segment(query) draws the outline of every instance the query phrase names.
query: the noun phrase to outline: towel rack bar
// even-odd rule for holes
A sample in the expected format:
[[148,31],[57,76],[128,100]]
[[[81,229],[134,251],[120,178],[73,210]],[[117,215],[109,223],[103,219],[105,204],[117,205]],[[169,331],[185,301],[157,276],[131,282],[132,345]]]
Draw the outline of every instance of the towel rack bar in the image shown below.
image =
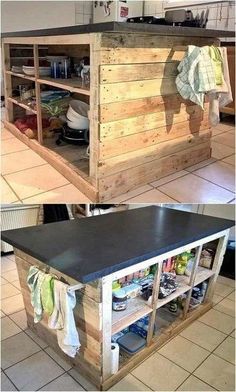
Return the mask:
[[69,286],[67,289],[67,291],[74,291],[82,289],[85,285],[80,283],[77,284],[72,286]]

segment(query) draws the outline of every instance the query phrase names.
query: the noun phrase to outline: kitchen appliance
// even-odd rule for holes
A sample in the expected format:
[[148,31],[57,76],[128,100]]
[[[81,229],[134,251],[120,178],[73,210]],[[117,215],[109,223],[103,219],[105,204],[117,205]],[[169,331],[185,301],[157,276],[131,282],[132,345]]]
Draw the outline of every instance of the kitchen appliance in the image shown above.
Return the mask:
[[69,128],[69,126],[65,124],[62,128],[61,132],[59,135],[58,139],[56,140],[56,144],[59,145],[63,142],[67,142],[65,143],[80,145],[89,144],[89,131],[88,129],[80,130],[76,130]]
[[125,22],[129,18],[138,16],[143,14],[143,1],[132,1],[129,0],[125,1],[93,1],[93,23],[99,23],[112,21]]

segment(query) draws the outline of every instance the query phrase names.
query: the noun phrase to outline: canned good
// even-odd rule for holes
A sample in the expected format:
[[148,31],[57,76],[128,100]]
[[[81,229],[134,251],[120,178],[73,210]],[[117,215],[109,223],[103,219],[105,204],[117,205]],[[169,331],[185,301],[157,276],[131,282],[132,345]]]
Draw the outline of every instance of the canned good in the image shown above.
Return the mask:
[[118,290],[113,293],[112,307],[114,311],[121,311],[126,309],[127,305],[127,296],[124,290],[122,289]]

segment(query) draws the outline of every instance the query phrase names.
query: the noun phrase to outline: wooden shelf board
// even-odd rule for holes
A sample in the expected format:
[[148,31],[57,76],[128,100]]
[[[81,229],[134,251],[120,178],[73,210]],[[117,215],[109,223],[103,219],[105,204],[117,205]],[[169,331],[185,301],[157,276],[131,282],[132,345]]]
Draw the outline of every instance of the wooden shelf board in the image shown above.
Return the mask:
[[35,81],[35,77],[33,76],[31,76],[19,73],[15,73],[11,71],[6,71],[7,74],[18,77],[29,80],[34,81]]
[[90,94],[90,89],[88,88],[82,87],[82,83],[81,82],[78,78],[62,79],[56,79],[48,77],[43,77],[45,78],[38,78],[37,81],[41,84],[46,84],[55,87],[61,88],[67,90],[71,92],[75,92],[83,94],[89,96]]
[[8,100],[14,104],[15,104],[25,109],[26,110],[30,111],[32,113],[37,115],[37,111],[34,110],[27,105],[22,102],[17,98],[8,97]]
[[[179,296],[183,294],[191,289],[191,286],[187,284],[181,283],[179,283],[179,287],[176,290],[176,291],[169,295],[167,297],[162,299],[158,299],[157,305],[157,309],[163,306]],[[188,278],[187,276],[186,278]]]
[[128,300],[127,308],[123,311],[112,311],[112,334],[114,334],[120,331],[130,325],[136,321],[152,312],[152,307],[148,306],[147,301],[143,300],[140,296],[135,298],[131,299]]
[[214,271],[213,271],[210,269],[205,268],[200,266],[198,266],[197,271],[196,277],[195,278],[194,285],[197,285],[208,279],[212,276],[214,275]]

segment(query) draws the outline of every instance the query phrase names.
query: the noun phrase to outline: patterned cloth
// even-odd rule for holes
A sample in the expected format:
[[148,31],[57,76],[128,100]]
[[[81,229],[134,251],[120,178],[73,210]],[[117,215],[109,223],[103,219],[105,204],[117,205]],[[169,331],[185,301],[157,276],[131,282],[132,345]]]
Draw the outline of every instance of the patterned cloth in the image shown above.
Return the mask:
[[202,48],[191,45],[189,45],[186,54],[184,58],[181,62],[178,67],[179,74],[176,79],[176,83],[177,89],[180,95],[185,99],[190,100],[200,106],[204,109],[204,97],[205,93],[215,88],[216,85],[215,76],[213,65],[208,51],[208,47],[202,47]]
[[220,48],[214,46],[210,46],[209,49],[209,54],[213,64],[215,74],[216,84],[217,86],[221,86],[223,82],[223,59],[221,53]]

